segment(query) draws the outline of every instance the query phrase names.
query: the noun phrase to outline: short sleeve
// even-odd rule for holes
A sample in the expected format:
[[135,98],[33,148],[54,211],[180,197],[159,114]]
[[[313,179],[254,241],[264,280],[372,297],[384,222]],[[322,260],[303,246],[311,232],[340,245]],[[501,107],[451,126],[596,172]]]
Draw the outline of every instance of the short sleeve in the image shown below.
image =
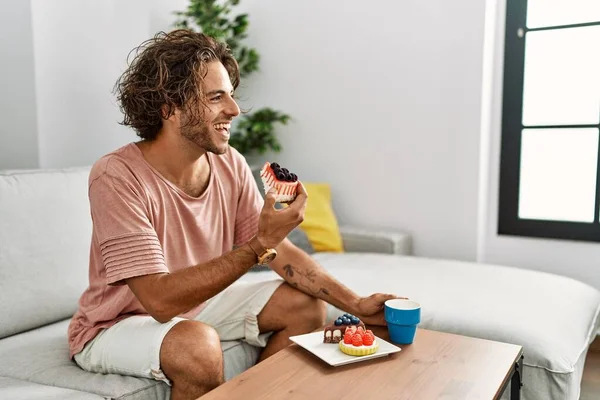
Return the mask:
[[250,168],[241,155],[241,161],[239,164],[239,191],[238,204],[236,216],[235,227],[234,246],[241,246],[251,239],[258,231],[258,224],[259,218],[264,202]]
[[114,284],[131,277],[157,273],[168,273],[161,244],[148,216],[148,209],[141,191],[123,179],[104,173],[91,182],[89,190],[90,209],[92,216],[94,235],[98,243],[106,273],[107,284]]

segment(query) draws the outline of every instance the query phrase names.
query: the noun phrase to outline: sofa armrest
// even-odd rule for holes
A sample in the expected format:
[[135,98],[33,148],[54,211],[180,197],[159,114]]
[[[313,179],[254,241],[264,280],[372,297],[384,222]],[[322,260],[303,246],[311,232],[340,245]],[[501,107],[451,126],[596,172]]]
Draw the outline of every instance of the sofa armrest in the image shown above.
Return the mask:
[[343,225],[340,229],[345,251],[350,252],[367,252],[408,255],[412,255],[412,240],[410,235],[404,232],[396,231],[388,231],[362,227]]

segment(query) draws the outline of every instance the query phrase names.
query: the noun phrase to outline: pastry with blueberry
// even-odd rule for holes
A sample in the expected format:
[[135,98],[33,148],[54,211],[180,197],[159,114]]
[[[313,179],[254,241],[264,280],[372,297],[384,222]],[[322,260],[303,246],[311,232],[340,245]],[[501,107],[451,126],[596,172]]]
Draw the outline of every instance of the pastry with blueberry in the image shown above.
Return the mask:
[[291,172],[286,168],[275,162],[272,163],[266,162],[261,170],[260,175],[264,188],[265,193],[269,192],[270,189],[274,187],[276,190],[276,202],[290,202],[295,199],[297,194],[298,178],[296,174]]
[[324,343],[339,343],[343,338],[345,334],[348,327],[354,327],[356,328],[361,327],[364,331],[365,327],[363,322],[357,317],[351,314],[345,313],[339,317],[331,324],[326,326],[324,330],[324,337],[323,339]]

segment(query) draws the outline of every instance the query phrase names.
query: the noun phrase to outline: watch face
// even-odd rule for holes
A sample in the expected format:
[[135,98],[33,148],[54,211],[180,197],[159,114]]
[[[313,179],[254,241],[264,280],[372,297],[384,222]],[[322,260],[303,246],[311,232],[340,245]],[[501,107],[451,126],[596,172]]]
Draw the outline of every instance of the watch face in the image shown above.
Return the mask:
[[275,258],[277,254],[276,252],[269,252],[262,257],[261,264],[267,264],[273,261]]

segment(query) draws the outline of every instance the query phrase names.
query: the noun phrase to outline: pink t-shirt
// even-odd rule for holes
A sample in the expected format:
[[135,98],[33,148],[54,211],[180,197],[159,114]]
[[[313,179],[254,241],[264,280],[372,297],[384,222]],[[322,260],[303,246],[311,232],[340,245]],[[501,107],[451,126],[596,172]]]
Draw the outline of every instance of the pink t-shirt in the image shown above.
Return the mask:
[[[147,315],[146,311],[125,283],[124,279],[148,274],[172,272],[211,260],[248,241],[257,231],[258,220],[263,201],[245,159],[233,147],[224,155],[206,154],[211,167],[210,181],[204,193],[198,198],[191,197],[160,175],[144,158],[139,148],[131,143],[103,157],[93,165],[89,179],[89,198],[93,226],[89,270],[89,286],[81,296],[78,310],[73,317],[68,330],[71,357],[81,351],[87,342],[94,338],[100,330],[132,315]],[[202,304],[180,316],[191,319],[201,311]]]

